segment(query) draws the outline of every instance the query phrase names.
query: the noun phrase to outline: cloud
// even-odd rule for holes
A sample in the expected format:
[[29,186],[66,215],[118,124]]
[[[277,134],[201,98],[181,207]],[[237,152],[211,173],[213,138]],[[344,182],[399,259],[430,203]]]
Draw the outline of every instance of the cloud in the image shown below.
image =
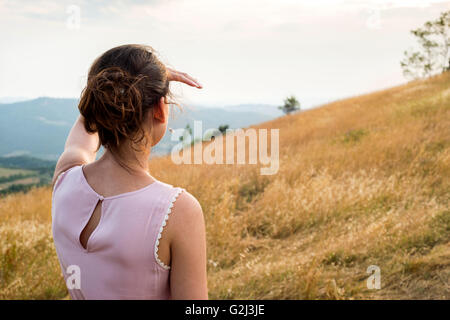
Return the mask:
[[59,2],[55,1],[43,0],[36,1],[28,0],[18,1],[8,0],[0,1],[0,13],[2,18],[9,18],[20,17],[25,18],[38,19],[55,20],[55,18],[60,17],[62,12],[64,12],[65,8],[63,1]]
[[51,120],[44,118],[46,117],[38,116],[37,119],[42,122],[49,125],[58,126],[70,126],[70,124],[69,123],[65,121]]
[[369,1],[363,1],[368,3],[366,4],[373,7],[377,7],[381,9],[405,8],[425,8],[430,6],[434,4],[448,3],[448,1],[442,0],[410,0],[406,1],[402,0],[371,0]]
[[51,20],[51,21],[58,20],[65,21],[68,6],[78,6],[82,9],[85,19],[95,19],[111,17],[111,14],[119,16],[122,12],[126,12],[142,5],[151,6],[163,0],[154,0],[150,1],[140,0],[99,0],[95,1],[81,0],[23,0],[19,1],[15,0],[0,0],[0,13],[3,18],[11,18],[18,17],[28,19]]
[[79,0],[64,0],[60,1],[42,0],[24,0],[20,1],[10,0],[0,0],[0,13],[3,19],[17,17],[21,18],[59,21],[64,24],[67,14],[66,10],[69,5],[80,6],[83,21],[96,23],[102,20],[118,19],[131,23],[149,22],[149,20],[162,25],[166,28],[177,29],[177,25],[185,28],[187,24],[193,30],[203,30],[207,26],[214,29],[207,31],[221,30],[235,23],[240,27],[257,27],[256,23],[262,26],[272,26],[305,22],[311,18],[311,14],[322,16],[333,16],[340,12],[356,12],[369,9],[386,10],[397,8],[424,8],[434,4],[442,4],[450,1],[438,0],[299,0],[230,0],[225,1],[197,0],[153,0],[149,1],[139,0],[101,0],[97,1]]

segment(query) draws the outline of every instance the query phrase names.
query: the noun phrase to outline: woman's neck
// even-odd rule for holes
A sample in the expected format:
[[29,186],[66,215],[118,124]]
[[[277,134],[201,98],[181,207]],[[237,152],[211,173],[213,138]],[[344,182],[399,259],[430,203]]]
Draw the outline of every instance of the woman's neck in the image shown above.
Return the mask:
[[[120,170],[124,170],[133,175],[149,175],[149,162],[150,150],[141,152],[137,152],[131,149],[124,150],[122,149],[119,156],[114,155],[109,149],[105,149],[103,155],[97,161],[101,163],[107,164]],[[120,162],[121,162],[125,165],[127,169],[122,166]]]

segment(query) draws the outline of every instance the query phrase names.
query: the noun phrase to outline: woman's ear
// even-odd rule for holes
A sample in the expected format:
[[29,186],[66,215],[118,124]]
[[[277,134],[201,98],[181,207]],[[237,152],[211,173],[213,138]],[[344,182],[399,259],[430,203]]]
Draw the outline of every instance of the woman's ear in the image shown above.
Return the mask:
[[167,106],[165,102],[165,97],[161,97],[154,109],[153,116],[154,119],[159,122],[164,123],[167,121],[168,114],[168,110]]

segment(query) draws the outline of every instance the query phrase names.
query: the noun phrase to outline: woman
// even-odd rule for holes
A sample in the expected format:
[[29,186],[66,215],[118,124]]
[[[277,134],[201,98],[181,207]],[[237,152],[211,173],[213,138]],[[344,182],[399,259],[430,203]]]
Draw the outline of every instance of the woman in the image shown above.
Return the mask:
[[[52,208],[52,228],[55,246],[60,263],[71,297],[77,299],[207,299],[205,230],[202,210],[197,200],[182,188],[177,188],[157,180],[149,174],[148,161],[151,149],[162,139],[166,130],[169,113],[168,103],[170,81],[179,81],[201,89],[201,84],[188,75],[165,67],[159,60],[151,47],[140,45],[124,45],[109,50],[99,57],[90,68],[87,85],[82,94],[79,104],[80,115],[69,133],[64,150],[56,165],[53,181]],[[96,154],[102,144],[105,150],[101,158],[96,161]]]

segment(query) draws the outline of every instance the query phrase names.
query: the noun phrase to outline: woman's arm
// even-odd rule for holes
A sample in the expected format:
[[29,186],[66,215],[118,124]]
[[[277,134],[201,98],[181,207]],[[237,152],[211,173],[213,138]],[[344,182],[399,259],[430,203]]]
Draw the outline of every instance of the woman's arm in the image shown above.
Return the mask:
[[182,192],[175,203],[167,226],[168,236],[170,240],[171,263],[170,276],[171,298],[189,300],[208,299],[206,260],[206,242],[204,218],[201,206],[195,198],[190,194],[186,192]]
[[74,166],[85,164],[95,161],[99,139],[97,133],[91,134],[87,133],[84,127],[84,119],[82,115],[79,115],[72,128],[65,143],[65,148],[58,160],[55,170],[52,182],[53,186],[60,173]]

